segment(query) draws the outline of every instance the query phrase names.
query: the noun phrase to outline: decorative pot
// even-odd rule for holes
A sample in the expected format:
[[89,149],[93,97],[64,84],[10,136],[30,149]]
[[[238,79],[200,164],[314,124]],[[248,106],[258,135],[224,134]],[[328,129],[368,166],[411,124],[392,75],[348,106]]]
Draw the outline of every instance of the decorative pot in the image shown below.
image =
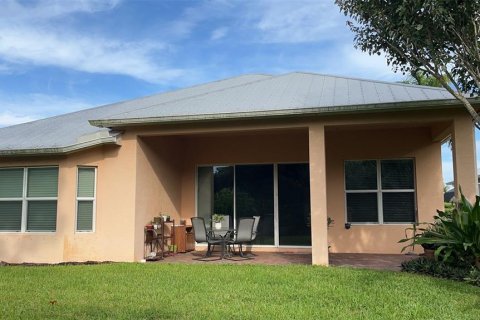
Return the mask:
[[435,258],[435,249],[425,249],[424,247],[424,255],[426,258],[434,260]]
[[216,222],[215,224],[214,222],[214,227],[216,230],[220,230],[222,226],[221,222]]

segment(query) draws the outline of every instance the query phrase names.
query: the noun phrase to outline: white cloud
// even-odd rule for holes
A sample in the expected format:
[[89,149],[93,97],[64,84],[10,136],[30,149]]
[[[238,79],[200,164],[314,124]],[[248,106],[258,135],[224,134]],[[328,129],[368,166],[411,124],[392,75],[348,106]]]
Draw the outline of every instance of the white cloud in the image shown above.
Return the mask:
[[12,69],[9,65],[3,63],[0,63],[0,74],[4,73],[6,74],[10,74],[14,71]]
[[50,30],[41,30],[28,27],[15,28],[11,27],[7,28],[0,26],[0,57],[9,62],[16,64],[23,64],[28,63],[35,65],[57,66],[85,72],[125,75],[152,82],[162,82],[179,76],[183,73],[180,69],[164,68],[158,65],[155,60],[155,56],[162,50],[167,50],[166,44],[143,42],[124,42],[94,37],[89,37],[72,33],[51,32]]
[[174,35],[175,37],[180,38],[189,36],[194,29],[202,20],[207,18],[201,14],[199,8],[192,7],[185,10],[183,14],[182,18],[175,21],[168,26],[168,30],[170,34]]
[[214,30],[213,31],[210,38],[212,40],[219,40],[223,38],[227,35],[229,29],[226,27],[221,27]]
[[34,117],[18,115],[8,111],[4,112],[0,112],[0,127],[2,127],[14,125],[31,121],[36,120]]
[[76,111],[97,105],[102,103],[92,103],[79,99],[60,96],[37,93],[17,95],[7,95],[0,92],[0,104],[1,108],[0,113],[0,127],[22,123],[55,115]]
[[60,23],[56,19],[80,12],[91,13],[103,10],[110,10],[116,6],[119,1],[80,0],[73,1],[67,5],[63,1],[47,0],[40,1],[33,5],[22,5],[18,2],[9,0],[0,15],[0,60],[0,72],[14,71],[16,67],[35,66],[56,66],[84,72],[95,73],[124,75],[155,83],[162,83],[183,75],[183,70],[162,66],[159,62],[169,50],[171,46],[161,42],[144,41],[130,42],[93,34],[83,34],[77,31],[71,30],[64,24]]
[[[175,38],[177,40],[184,38],[188,38],[200,24],[208,20],[213,20],[217,18],[224,18],[229,17],[231,22],[239,13],[239,9],[234,2],[222,0],[209,0],[211,1],[194,2],[194,5],[185,9],[179,18],[168,24],[168,30],[166,30],[166,36]],[[219,32],[224,32],[220,30]],[[212,35],[215,33],[215,30]]]
[[113,9],[115,7],[120,3],[120,0],[77,0],[69,1],[68,6],[64,0],[39,0],[32,2],[27,2],[23,4],[15,0],[4,0],[2,3],[2,9],[0,12],[0,18],[3,19],[15,21],[24,20],[42,20],[61,17],[67,15],[78,12],[91,13]]
[[255,21],[254,25],[258,30],[262,32],[262,41],[274,43],[294,43],[324,41],[330,39],[341,37],[345,34],[344,26],[345,20],[339,12],[338,8],[329,2],[323,1],[312,1],[304,0],[302,1],[260,1],[258,5],[250,8],[250,18]]
[[353,47],[353,39],[351,42],[341,47],[338,51],[334,51],[337,55],[331,60],[336,59],[335,68],[341,73],[364,78],[391,81],[397,81],[403,78],[403,75],[398,73],[394,73],[390,66],[388,66],[384,55],[370,55],[367,53]]

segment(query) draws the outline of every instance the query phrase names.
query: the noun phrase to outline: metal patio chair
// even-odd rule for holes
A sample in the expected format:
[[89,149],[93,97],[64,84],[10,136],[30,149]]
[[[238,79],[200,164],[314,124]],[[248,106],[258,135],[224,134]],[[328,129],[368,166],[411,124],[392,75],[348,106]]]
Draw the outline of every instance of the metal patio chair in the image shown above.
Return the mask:
[[194,238],[197,243],[207,243],[207,252],[205,257],[210,257],[212,252],[211,250],[213,245],[222,245],[222,259],[224,255],[224,248],[223,244],[225,240],[221,239],[213,238],[207,230],[204,219],[200,217],[192,217],[191,220],[194,233]]
[[230,241],[228,241],[229,246],[231,245],[233,248],[234,253],[235,251],[233,246],[238,245],[239,249],[239,253],[241,257],[245,257],[243,253],[243,245],[248,244],[252,242],[255,219],[253,218],[243,218],[239,220],[238,227],[234,236]]

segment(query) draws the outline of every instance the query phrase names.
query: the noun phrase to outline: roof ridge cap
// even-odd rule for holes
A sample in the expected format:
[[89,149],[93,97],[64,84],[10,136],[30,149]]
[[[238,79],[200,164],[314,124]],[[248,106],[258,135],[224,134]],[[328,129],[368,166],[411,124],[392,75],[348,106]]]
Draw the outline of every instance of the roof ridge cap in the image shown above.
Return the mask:
[[303,71],[293,71],[283,75],[298,74],[307,74],[316,76],[320,76],[336,78],[340,78],[348,80],[354,80],[374,83],[378,83],[405,87],[409,87],[425,89],[430,89],[442,91],[446,90],[445,88],[441,87],[435,87],[423,85],[410,84],[398,82],[392,82],[381,80],[375,80],[357,77],[350,77],[341,75],[329,74],[311,72]]

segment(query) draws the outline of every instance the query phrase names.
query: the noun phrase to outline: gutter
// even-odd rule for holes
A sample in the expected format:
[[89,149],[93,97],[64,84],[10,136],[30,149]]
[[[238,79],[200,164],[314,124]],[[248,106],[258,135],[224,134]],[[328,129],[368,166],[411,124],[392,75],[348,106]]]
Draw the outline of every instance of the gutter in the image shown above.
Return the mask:
[[77,143],[72,145],[61,147],[50,148],[32,149],[20,149],[4,150],[0,150],[0,156],[27,156],[50,155],[62,155],[72,153],[81,150],[101,145],[110,144],[115,144],[119,145],[119,134],[115,134],[114,136],[105,137],[93,140],[85,141]]
[[[459,101],[455,99],[443,100],[429,100],[410,102],[401,102],[385,104],[373,104],[351,105],[328,107],[315,107],[296,109],[274,110],[244,112],[191,115],[138,118],[112,119],[104,119],[88,120],[91,125],[103,128],[122,127],[127,126],[160,124],[177,123],[187,123],[201,121],[230,120],[241,119],[245,120],[263,118],[263,119],[305,116],[314,116],[358,113],[379,112],[404,111],[413,109],[418,110],[422,110],[457,107],[462,105]],[[469,99],[473,103],[479,103],[478,99]]]

